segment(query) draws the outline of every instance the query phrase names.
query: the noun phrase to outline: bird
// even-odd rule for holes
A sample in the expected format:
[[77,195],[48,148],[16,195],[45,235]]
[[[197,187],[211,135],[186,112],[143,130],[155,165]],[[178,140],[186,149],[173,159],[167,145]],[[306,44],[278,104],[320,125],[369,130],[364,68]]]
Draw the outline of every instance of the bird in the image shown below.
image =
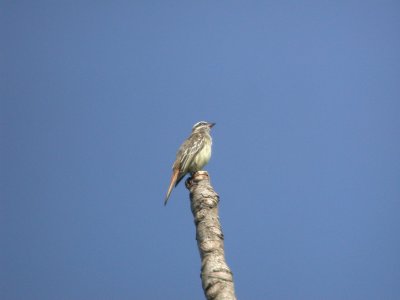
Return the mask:
[[175,161],[172,167],[172,174],[168,190],[165,198],[164,205],[166,205],[169,199],[171,193],[174,186],[176,187],[186,174],[190,173],[192,175],[196,172],[202,170],[204,166],[208,163],[211,157],[212,139],[210,134],[211,128],[217,123],[212,123],[204,121],[201,121],[194,124],[191,134],[182,144],[177,152]]

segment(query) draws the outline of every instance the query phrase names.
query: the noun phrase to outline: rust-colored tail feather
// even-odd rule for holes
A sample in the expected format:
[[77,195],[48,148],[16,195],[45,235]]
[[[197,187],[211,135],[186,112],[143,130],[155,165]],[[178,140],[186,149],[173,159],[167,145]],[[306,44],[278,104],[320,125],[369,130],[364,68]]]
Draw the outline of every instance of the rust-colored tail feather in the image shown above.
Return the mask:
[[173,169],[173,172],[170,183],[165,200],[164,205],[168,204],[167,203],[173,188],[174,187],[176,182],[178,178],[179,173],[179,169]]

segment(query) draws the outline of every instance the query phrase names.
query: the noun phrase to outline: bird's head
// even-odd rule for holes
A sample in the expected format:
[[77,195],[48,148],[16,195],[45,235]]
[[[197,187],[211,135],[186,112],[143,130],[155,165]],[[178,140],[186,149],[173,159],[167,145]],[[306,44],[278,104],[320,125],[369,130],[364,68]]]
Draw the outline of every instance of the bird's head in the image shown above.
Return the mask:
[[204,121],[200,121],[193,125],[192,132],[195,132],[203,130],[208,130],[208,131],[217,123],[212,123]]

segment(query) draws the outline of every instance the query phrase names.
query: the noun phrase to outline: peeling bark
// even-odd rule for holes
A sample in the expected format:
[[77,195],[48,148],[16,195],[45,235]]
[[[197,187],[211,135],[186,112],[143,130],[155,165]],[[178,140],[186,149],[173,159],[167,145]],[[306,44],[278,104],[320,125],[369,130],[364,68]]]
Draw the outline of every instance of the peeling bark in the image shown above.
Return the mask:
[[191,208],[194,218],[196,229],[196,237],[201,259],[201,273],[202,285],[205,295],[208,300],[232,300],[236,299],[234,288],[233,275],[225,260],[223,239],[224,238],[219,219],[218,212],[218,207],[219,197],[210,184],[209,176],[206,171],[199,171],[186,181],[186,186],[190,192]]

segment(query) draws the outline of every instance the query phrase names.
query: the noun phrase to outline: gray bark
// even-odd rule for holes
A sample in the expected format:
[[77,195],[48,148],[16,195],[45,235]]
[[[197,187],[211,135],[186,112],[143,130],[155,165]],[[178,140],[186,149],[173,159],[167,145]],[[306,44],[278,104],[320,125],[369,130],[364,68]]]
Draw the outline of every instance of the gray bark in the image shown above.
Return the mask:
[[190,192],[191,208],[194,218],[196,229],[196,238],[201,259],[201,273],[202,285],[205,295],[208,300],[232,300],[236,299],[234,288],[233,275],[225,260],[224,247],[223,241],[224,237],[221,227],[218,214],[218,207],[219,197],[212,187],[209,178],[207,171],[199,171],[186,181],[186,186]]

